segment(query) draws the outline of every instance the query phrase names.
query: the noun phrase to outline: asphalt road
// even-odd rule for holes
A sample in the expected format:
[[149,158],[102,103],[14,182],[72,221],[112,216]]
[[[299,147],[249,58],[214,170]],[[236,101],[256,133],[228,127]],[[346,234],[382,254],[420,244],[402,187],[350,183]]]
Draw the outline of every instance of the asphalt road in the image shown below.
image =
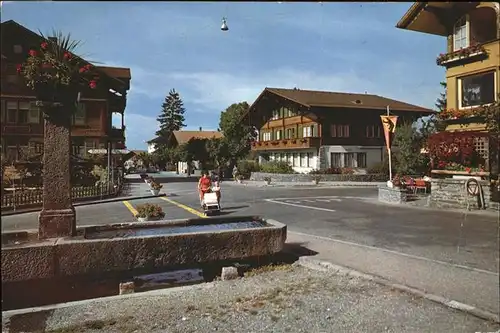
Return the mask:
[[[377,203],[377,190],[373,188],[344,188],[254,187],[225,182],[223,186],[222,199],[223,215],[257,215],[277,220],[288,225],[289,230],[377,247],[491,271],[498,272],[498,220],[492,215],[476,215],[452,212],[384,205]],[[175,219],[196,217],[192,213],[174,203],[178,203],[199,210],[199,202],[194,183],[179,182],[164,184],[164,190],[171,202],[159,198],[129,201],[133,207],[146,202],[161,204],[167,219]],[[78,226],[127,222],[134,221],[133,214],[122,201],[118,202],[76,207]],[[37,229],[38,212],[2,217],[1,231],[29,229]],[[137,189],[147,191],[146,184],[143,189]]]

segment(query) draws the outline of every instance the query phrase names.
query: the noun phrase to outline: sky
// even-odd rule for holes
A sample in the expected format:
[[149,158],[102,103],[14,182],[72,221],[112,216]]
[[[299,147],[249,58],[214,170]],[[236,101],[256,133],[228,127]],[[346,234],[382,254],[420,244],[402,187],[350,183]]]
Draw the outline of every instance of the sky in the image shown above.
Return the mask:
[[[247,101],[250,105],[265,87],[289,88],[375,94],[432,109],[441,91],[439,82],[444,80],[445,70],[435,64],[435,57],[445,49],[446,41],[443,37],[398,29],[394,27],[412,3],[371,3],[335,2],[330,3],[226,2],[100,2],[5,1],[2,7],[1,21],[12,19],[34,31],[48,34],[55,29],[83,42],[77,52],[89,60],[104,65],[131,68],[132,77],[125,115],[127,149],[147,149],[146,141],[154,138],[158,125],[156,120],[165,97],[172,88],[179,92],[186,109],[186,130],[215,130],[218,126],[220,113],[233,103]],[[227,17],[229,32],[220,31],[222,17]]]

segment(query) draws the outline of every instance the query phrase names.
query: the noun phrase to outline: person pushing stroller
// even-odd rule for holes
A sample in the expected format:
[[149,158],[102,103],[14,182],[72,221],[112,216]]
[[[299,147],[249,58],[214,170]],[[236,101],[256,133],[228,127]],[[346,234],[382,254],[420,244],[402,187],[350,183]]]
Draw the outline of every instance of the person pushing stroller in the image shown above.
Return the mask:
[[201,206],[203,203],[204,194],[210,192],[212,184],[207,172],[203,171],[202,173],[202,177],[200,179],[198,183],[198,187],[200,202]]

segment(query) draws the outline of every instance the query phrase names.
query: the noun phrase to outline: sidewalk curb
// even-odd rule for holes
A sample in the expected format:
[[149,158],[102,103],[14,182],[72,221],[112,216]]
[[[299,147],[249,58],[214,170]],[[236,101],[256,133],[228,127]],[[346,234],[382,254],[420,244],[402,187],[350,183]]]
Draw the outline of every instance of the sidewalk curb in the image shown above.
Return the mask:
[[[77,202],[73,204],[74,207],[91,205],[109,203],[123,201],[127,201],[145,199],[155,198],[167,196],[165,192],[157,195],[130,196],[126,197],[117,197],[108,199],[98,200],[89,201]],[[7,216],[18,215],[26,213],[37,212],[41,211],[41,207],[36,207],[34,208],[30,208],[13,211],[6,211],[1,213],[1,216]]]
[[500,317],[494,313],[471,306],[454,300],[450,300],[443,297],[421,291],[421,290],[404,285],[393,283],[388,280],[375,275],[363,273],[344,266],[337,265],[329,262],[310,258],[308,257],[300,257],[297,264],[306,268],[321,271],[333,271],[338,274],[351,276],[360,278],[401,291],[432,301],[453,309],[461,311],[479,318],[497,323],[500,323]]

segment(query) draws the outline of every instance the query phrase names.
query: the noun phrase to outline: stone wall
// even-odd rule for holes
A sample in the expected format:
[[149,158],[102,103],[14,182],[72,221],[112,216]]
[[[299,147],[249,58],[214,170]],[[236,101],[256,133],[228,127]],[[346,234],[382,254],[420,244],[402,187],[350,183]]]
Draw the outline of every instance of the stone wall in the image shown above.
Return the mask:
[[[341,181],[364,182],[380,182],[387,181],[388,176],[384,174],[324,174],[320,175],[322,181]],[[249,180],[260,181],[264,181],[264,177],[270,177],[272,182],[308,182],[312,181],[315,175],[305,174],[276,174],[272,173],[252,172]]]
[[378,200],[382,202],[391,203],[395,203],[399,204],[407,202],[408,196],[408,192],[399,188],[390,188],[385,185],[383,185],[378,187]]
[[[467,208],[467,203],[471,210],[479,209],[478,198],[468,195],[465,186],[466,180],[445,178],[447,179],[432,179],[431,184],[431,191],[429,203],[430,207],[445,208],[454,208],[463,209]],[[499,210],[499,204],[491,201],[491,195],[489,181],[479,181],[484,194],[486,208],[492,210]]]

